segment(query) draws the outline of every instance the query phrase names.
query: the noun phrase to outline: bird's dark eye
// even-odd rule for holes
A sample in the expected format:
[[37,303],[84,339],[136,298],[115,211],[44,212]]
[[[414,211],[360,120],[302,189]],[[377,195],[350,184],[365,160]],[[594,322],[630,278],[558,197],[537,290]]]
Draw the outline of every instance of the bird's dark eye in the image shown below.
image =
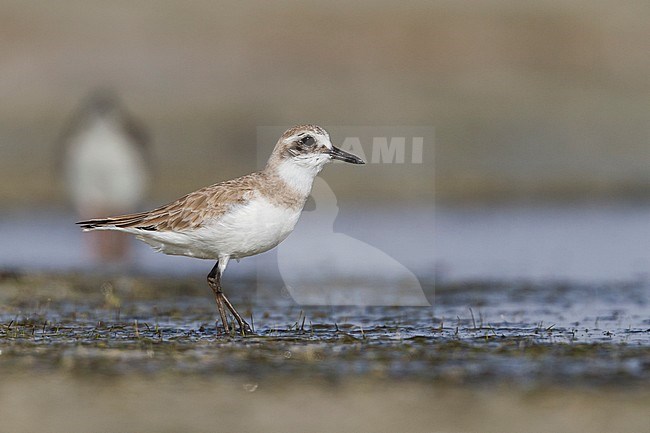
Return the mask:
[[315,138],[310,135],[304,135],[299,141],[300,144],[304,146],[313,146],[315,143]]

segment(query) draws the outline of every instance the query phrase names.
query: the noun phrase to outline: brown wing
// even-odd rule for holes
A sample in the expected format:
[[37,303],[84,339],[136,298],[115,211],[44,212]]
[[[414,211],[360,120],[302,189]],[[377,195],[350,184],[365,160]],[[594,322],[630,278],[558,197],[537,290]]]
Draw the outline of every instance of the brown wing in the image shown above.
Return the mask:
[[179,231],[201,227],[205,221],[219,217],[229,209],[232,205],[244,203],[249,200],[256,183],[259,183],[260,172],[245,176],[206,187],[184,196],[173,202],[150,211],[120,216],[83,221],[76,223],[84,229],[89,229],[105,227],[128,228],[135,228],[150,231]]

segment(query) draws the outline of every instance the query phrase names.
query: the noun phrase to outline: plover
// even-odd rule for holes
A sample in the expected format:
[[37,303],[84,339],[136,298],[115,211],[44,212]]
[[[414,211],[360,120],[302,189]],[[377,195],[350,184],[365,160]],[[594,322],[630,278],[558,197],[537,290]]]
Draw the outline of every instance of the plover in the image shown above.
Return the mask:
[[186,256],[217,261],[207,277],[207,281],[214,294],[221,321],[226,332],[230,331],[226,310],[230,311],[243,334],[251,332],[251,328],[226,297],[221,286],[221,277],[230,259],[238,259],[258,254],[272,249],[285,239],[294,229],[311,190],[314,179],[324,166],[334,159],[356,164],[364,164],[363,160],[332,145],[329,135],[323,128],[315,125],[302,125],[289,128],[279,139],[264,170],[205,187],[182,197],[175,201],[150,211],[128,215],[83,221],[78,223],[84,231],[95,230],[115,230],[131,233],[157,250],[166,254]]
[[[100,90],[91,95],[72,118],[59,141],[60,154],[59,166],[63,175],[69,197],[81,218],[90,218],[99,214],[122,214],[134,211],[144,196],[148,181],[149,163],[148,153],[149,139],[143,126],[121,106],[115,94],[107,90]],[[90,238],[93,251],[100,261],[120,261],[126,257],[128,246],[128,237],[122,233],[104,232],[95,235]]]

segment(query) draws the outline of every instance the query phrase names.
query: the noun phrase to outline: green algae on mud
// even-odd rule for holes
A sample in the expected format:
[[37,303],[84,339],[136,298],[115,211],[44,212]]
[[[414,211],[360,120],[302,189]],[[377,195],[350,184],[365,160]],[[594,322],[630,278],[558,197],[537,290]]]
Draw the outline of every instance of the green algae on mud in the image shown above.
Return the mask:
[[432,308],[362,307],[299,307],[289,299],[251,293],[246,282],[235,283],[232,297],[253,320],[255,336],[227,336],[215,329],[216,310],[204,284],[136,277],[110,278],[42,275],[30,276],[13,275],[0,280],[0,363],[3,373],[33,371],[87,375],[175,374],[230,375],[261,378],[289,376],[339,381],[355,377],[406,379],[436,383],[484,384],[506,382],[530,386],[542,385],[633,386],[650,383],[650,323],[643,313],[649,299],[648,286],[600,287],[570,286],[532,287],[528,285],[468,284],[462,287],[441,287],[436,290]]

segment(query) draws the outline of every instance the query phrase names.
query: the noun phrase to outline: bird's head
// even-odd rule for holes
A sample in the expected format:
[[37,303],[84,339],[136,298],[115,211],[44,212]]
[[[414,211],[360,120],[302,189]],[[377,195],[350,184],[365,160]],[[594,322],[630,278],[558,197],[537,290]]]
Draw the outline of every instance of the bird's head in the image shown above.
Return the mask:
[[357,164],[364,164],[364,161],[358,157],[342,150],[332,145],[329,134],[322,128],[316,125],[299,125],[288,129],[280,138],[274,150],[273,155],[278,162],[287,163],[318,173],[324,165],[334,160],[339,160],[350,163]]

